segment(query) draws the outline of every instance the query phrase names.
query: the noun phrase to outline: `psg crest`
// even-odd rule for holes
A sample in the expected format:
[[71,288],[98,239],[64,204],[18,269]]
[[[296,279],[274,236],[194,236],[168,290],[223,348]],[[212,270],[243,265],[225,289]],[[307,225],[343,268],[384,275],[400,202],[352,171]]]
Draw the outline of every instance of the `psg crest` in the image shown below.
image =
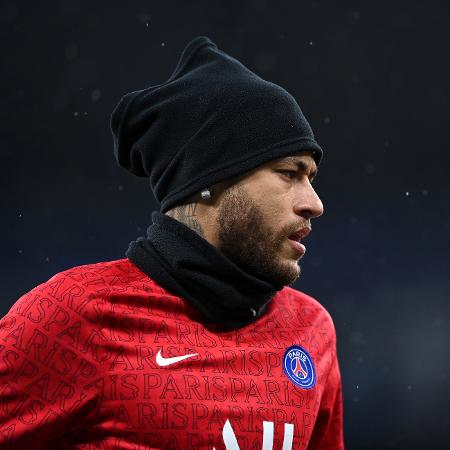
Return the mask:
[[314,387],[316,382],[316,373],[312,359],[308,352],[300,346],[296,345],[287,348],[283,358],[283,369],[288,378],[296,385],[305,389],[310,389]]

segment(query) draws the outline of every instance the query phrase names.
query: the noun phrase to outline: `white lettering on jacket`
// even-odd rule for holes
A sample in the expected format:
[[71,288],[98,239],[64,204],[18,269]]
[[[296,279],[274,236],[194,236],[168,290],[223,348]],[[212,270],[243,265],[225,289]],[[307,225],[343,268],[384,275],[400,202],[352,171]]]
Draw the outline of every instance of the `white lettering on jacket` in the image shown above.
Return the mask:
[[[226,450],[240,450],[234,431],[228,419],[227,419],[222,432],[224,443],[226,447]],[[263,421],[263,435],[262,450],[273,450],[274,432],[274,422]],[[284,434],[282,450],[292,450],[294,428],[294,424],[284,423]],[[217,450],[214,447],[213,450]]]

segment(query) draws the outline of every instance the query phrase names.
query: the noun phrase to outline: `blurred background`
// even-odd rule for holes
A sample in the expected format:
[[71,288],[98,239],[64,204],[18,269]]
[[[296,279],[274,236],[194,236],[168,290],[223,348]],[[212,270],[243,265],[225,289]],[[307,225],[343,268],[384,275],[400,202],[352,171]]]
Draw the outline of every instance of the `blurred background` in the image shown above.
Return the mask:
[[111,111],[124,93],[163,82],[170,76],[186,43],[203,34],[259,75],[284,87],[297,99],[325,152],[316,186],[325,206],[325,215],[313,223],[313,232],[307,240],[308,252],[302,262],[302,277],[292,286],[317,298],[332,314],[338,335],[338,350],[344,390],[345,440],[347,449],[450,449],[450,282],[449,79],[449,2],[429,0],[376,2],[336,1],[138,1],[120,2],[63,0],[42,2],[1,1],[0,5],[2,79],[0,100],[1,204],[1,232],[5,238],[1,271],[2,292],[0,310],[2,316],[20,296],[58,272],[77,265],[122,258],[130,241],[145,233],[153,210],[159,209],[146,180],[130,176],[115,163],[109,124]]

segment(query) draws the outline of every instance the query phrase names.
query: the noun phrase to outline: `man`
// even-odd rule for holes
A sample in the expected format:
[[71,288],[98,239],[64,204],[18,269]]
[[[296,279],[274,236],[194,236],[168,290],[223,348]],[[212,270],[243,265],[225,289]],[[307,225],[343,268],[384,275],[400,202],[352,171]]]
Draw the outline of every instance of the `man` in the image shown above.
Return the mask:
[[288,286],[300,276],[299,261],[306,251],[301,241],[311,230],[311,219],[321,216],[324,207],[311,185],[323,153],[296,101],[282,88],[261,78],[221,50],[208,38],[200,35],[187,45],[172,76],[164,83],[125,95],[112,113],[111,124],[118,163],[135,175],[147,177],[162,212],[154,211],[147,235],[131,243],[123,259],[80,266],[61,272],[21,297],[0,323],[0,448],[67,449],[253,449],[343,449],[341,384],[333,322],[326,310],[315,299]]

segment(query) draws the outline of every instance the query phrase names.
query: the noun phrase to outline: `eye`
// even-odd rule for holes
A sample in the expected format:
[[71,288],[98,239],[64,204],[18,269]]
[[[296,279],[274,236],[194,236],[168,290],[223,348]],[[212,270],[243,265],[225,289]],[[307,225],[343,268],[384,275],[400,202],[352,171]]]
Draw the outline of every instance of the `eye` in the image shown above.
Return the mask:
[[[297,177],[297,171],[287,170],[280,170],[276,171],[285,174],[291,179],[296,179]],[[311,179],[309,179],[310,184],[313,186],[315,186],[316,182],[316,178],[315,177]]]
[[[288,177],[292,179],[296,178],[297,177],[297,173],[296,171],[286,170],[278,170],[279,173],[282,173],[287,174]],[[292,178],[289,176],[290,174],[292,177]]]

